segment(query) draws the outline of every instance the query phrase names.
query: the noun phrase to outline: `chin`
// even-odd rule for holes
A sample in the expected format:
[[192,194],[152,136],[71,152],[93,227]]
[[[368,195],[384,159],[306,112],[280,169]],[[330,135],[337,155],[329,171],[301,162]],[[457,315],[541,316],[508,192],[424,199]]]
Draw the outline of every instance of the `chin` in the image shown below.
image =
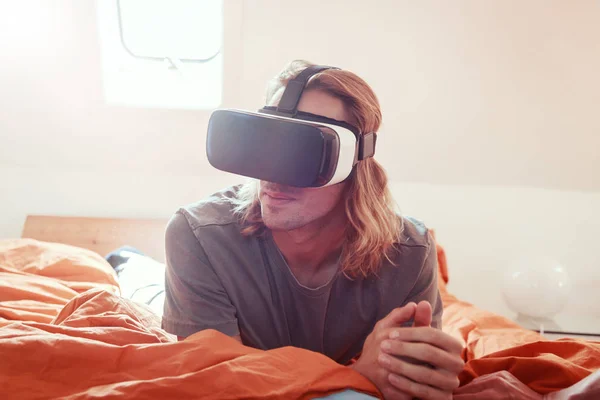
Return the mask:
[[286,225],[284,221],[278,221],[275,219],[270,218],[263,216],[263,222],[266,227],[271,230],[285,230],[285,225]]
[[270,216],[263,213],[262,217],[264,225],[269,229],[273,231],[288,231],[300,228],[307,224],[300,221],[295,221],[288,219],[279,218]]

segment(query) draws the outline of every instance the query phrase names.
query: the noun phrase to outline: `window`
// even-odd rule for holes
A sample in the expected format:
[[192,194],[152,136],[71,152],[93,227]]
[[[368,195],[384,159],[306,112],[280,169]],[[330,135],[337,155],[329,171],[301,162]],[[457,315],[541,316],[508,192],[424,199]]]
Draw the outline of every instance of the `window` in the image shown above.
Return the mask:
[[102,61],[103,84],[106,101],[110,104],[146,107],[195,109],[211,109],[221,105],[222,93],[223,59],[222,53],[223,33],[223,0],[97,0],[97,12]]

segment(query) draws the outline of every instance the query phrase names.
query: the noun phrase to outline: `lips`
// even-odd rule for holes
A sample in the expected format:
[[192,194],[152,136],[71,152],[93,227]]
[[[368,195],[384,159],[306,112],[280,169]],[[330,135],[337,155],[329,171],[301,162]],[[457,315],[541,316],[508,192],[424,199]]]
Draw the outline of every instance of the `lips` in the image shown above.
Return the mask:
[[282,201],[286,200],[288,201],[295,200],[294,198],[283,193],[279,192],[264,192],[265,195],[275,200],[282,200]]
[[285,207],[293,202],[297,199],[287,194],[282,192],[266,190],[262,192],[261,199],[261,204],[266,207],[271,208],[278,208]]

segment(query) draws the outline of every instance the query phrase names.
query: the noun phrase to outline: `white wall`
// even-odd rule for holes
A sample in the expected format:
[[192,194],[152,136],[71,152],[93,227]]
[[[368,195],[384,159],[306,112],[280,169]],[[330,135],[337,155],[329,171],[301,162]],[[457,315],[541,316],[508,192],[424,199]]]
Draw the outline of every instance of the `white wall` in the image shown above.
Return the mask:
[[[395,180],[449,184],[521,186],[594,191],[600,188],[600,157],[596,149],[600,148],[600,51],[600,2],[593,0],[570,2],[548,0],[478,2],[470,1],[344,0],[290,2],[271,0],[226,0],[228,16],[225,29],[225,105],[254,108],[262,106],[266,83],[289,59],[304,58],[321,63],[337,65],[353,70],[370,82],[381,99],[384,117],[378,156]],[[0,2],[0,165],[92,169],[117,172],[126,169],[184,174],[205,174],[204,135],[208,112],[109,107],[104,104],[94,1],[65,0]],[[123,148],[135,148],[135,156]]]
[[573,2],[537,0],[479,1],[338,0],[293,2],[265,0],[247,0],[244,12],[244,106],[254,106],[262,93],[263,82],[272,75],[277,66],[292,58],[303,57],[321,63],[339,65],[355,71],[371,84],[381,100],[385,120],[378,155],[396,180],[451,184],[527,186],[583,190],[600,190],[600,158],[597,150],[600,146],[600,57],[600,2],[593,0]]
[[[595,241],[600,237],[600,97],[600,4],[593,0],[574,2],[532,0],[527,2],[423,1],[306,1],[302,3],[267,0],[227,0],[229,20],[236,25],[226,32],[225,106],[256,108],[261,105],[266,83],[289,59],[302,58],[352,69],[371,83],[381,100],[385,118],[377,157],[389,171],[396,197],[405,212],[421,218],[436,229],[449,254],[453,292],[486,308],[506,313],[496,282],[507,262],[532,247],[561,258],[576,279],[591,288],[578,291],[579,298],[589,301],[598,285],[600,259]],[[238,180],[234,177],[211,170],[203,153],[207,112],[108,107],[103,100],[94,3],[71,0],[25,1],[0,3],[0,237],[18,237],[26,214],[128,217],[168,217],[175,208]],[[597,306],[586,307],[586,313],[600,316]]]
[[528,254],[544,255],[559,261],[568,271],[573,287],[571,297],[563,314],[557,319],[568,329],[587,331],[594,329],[597,334],[600,330],[600,304],[598,293],[600,286],[600,255],[597,251],[600,234],[600,193],[584,193],[531,188],[466,186],[394,183],[392,189],[404,214],[416,215],[436,231],[436,236],[447,252],[450,278],[450,290],[464,300],[472,302],[481,307],[509,316],[513,315],[503,301],[501,295],[501,282],[510,265]]

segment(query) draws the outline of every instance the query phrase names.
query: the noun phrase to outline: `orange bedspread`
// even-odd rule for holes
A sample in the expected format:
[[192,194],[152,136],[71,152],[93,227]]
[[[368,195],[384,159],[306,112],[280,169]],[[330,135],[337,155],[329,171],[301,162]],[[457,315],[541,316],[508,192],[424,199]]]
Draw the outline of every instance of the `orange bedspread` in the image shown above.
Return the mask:
[[261,351],[243,346],[233,339],[214,331],[204,331],[180,342],[160,329],[160,321],[148,310],[116,295],[118,287],[113,270],[100,256],[84,250],[62,245],[40,243],[30,240],[0,242],[0,398],[7,399],[188,399],[192,398],[215,399],[292,399],[321,397],[347,388],[377,394],[371,383],[353,370],[339,365],[323,355],[296,348],[283,348],[270,351]]
[[468,303],[461,301],[447,291],[446,285],[449,279],[448,270],[444,249],[438,245],[439,279],[438,283],[444,304],[443,327],[445,331],[463,342],[464,346],[463,358],[467,363],[460,377],[461,385],[465,385],[477,377],[505,369],[541,395],[571,386],[600,368],[600,343],[580,340],[563,339],[556,341],[547,341],[538,333],[524,329],[508,319],[477,308]]
[[[315,398],[348,388],[376,395],[373,385],[351,369],[341,366],[319,354],[296,348],[284,348],[268,351],[251,349],[215,331],[200,332],[180,343],[160,329],[160,321],[146,308],[118,297],[118,284],[112,268],[99,256],[82,249],[27,240],[0,241],[0,393],[10,399],[64,398],[69,399],[115,398],[124,399],[206,398],[210,399],[245,398]],[[463,385],[478,376],[505,368],[540,394],[570,386],[600,367],[600,344],[573,340],[546,342],[536,333],[522,329],[510,321],[460,301],[446,290],[448,272],[443,249],[439,246],[440,276],[439,283],[444,302],[444,330],[464,341],[466,366],[460,378]]]

